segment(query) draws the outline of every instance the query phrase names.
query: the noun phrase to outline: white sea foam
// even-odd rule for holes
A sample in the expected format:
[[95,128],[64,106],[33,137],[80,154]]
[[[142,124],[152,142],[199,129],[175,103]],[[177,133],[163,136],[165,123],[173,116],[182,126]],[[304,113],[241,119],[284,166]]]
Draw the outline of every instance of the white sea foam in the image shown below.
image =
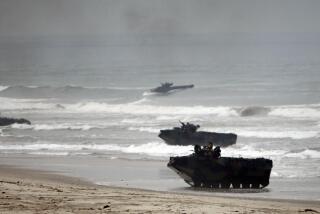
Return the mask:
[[27,109],[39,110],[52,109],[57,108],[55,104],[47,103],[46,104],[44,99],[17,99],[0,97],[0,101],[1,105],[0,106],[0,110],[29,110]]
[[43,151],[41,150],[50,151],[71,151],[90,150],[102,152],[105,151],[116,151],[126,153],[146,154],[152,156],[162,156],[167,157],[173,155],[185,155],[190,154],[193,148],[192,146],[170,146],[164,143],[156,142],[151,142],[146,144],[136,145],[128,145],[102,144],[66,144],[44,143],[25,144],[15,145],[12,144],[8,145],[0,145],[0,151],[12,150],[21,151],[25,150],[30,151]]
[[320,133],[319,131],[311,130],[298,130],[300,129],[294,130],[289,130],[281,129],[275,130],[274,128],[270,130],[266,128],[261,128],[257,130],[256,128],[249,129],[243,128],[233,127],[227,128],[229,127],[223,128],[212,128],[208,127],[203,129],[204,131],[215,132],[220,132],[227,133],[231,132],[235,133],[239,136],[245,137],[256,138],[266,138],[270,139],[283,138],[300,139],[304,139],[318,137]]
[[[7,150],[16,151],[21,151],[25,150],[30,151],[55,151],[76,152],[85,150],[87,154],[89,150],[98,152],[102,152],[114,151],[126,153],[145,154],[151,156],[161,156],[165,157],[191,154],[193,151],[193,146],[176,146],[168,145],[164,143],[160,142],[151,142],[147,143],[138,145],[134,144],[130,145],[102,144],[68,144],[46,143],[18,144],[10,144],[6,145],[2,144],[0,146],[0,151],[9,151]],[[290,152],[283,150],[268,150],[257,148],[247,145],[244,146],[235,146],[224,148],[223,152],[223,156],[238,157],[242,156],[243,157],[253,158],[262,157],[268,157],[273,158],[278,157],[295,158],[304,159],[309,158],[320,159],[320,152],[316,150],[309,149],[299,152]]]
[[8,86],[1,86],[0,84],[0,92],[5,90],[10,87]]
[[17,129],[32,129],[37,131],[50,130],[82,130],[84,131],[89,130],[93,128],[102,128],[100,127],[96,127],[84,124],[71,124],[73,125],[67,124],[36,124],[32,125],[22,124],[12,124],[11,127]]
[[237,135],[245,137],[264,138],[283,138],[300,139],[304,139],[316,137],[319,135],[319,132],[315,131],[271,131],[252,131],[238,130],[240,131],[236,131]]
[[36,151],[41,150],[53,150],[57,151],[74,150],[81,150],[81,145],[77,145],[73,144],[74,145],[66,144],[58,144],[40,143],[35,143],[31,144],[20,144],[0,145],[0,150],[15,150],[19,151],[26,150]]
[[193,148],[192,146],[170,146],[164,143],[156,142],[150,142],[152,143],[148,143],[139,145],[131,145],[127,147],[121,148],[120,151],[127,153],[135,153],[146,154],[152,156],[164,156],[166,157],[174,155],[185,155],[190,154]]
[[147,91],[143,93],[143,96],[150,96],[158,94],[157,93],[149,91]]
[[142,99],[129,103],[129,105],[133,105],[131,104],[135,105],[145,103],[149,101],[147,98],[142,98]]
[[282,150],[267,150],[260,148],[262,149],[257,148],[253,148],[252,146],[247,145],[240,147],[236,145],[237,146],[228,147],[224,149],[223,150],[223,156],[239,157],[239,156],[248,158],[267,157],[271,157],[280,156],[286,153],[288,151]]
[[293,117],[300,118],[306,118],[304,117],[311,118],[320,118],[320,109],[315,107],[310,106],[286,106],[284,107],[277,107],[273,108],[269,114],[269,115],[273,116],[290,117],[295,118]]
[[293,152],[285,154],[285,157],[296,158],[305,159],[316,158],[320,158],[320,151],[319,151],[308,149],[305,150],[300,152],[294,153],[296,152]]
[[110,160],[114,160],[119,158],[117,157],[114,156],[110,157]]
[[276,173],[274,169],[272,172],[271,170],[271,175],[269,176],[274,177],[282,177],[277,171]]
[[88,102],[84,103],[81,103],[69,105],[66,106],[67,110],[74,112],[95,112],[100,113],[98,112],[125,114],[148,114],[181,115],[206,115],[210,114],[218,116],[236,116],[237,112],[233,109],[229,107],[222,107],[224,106],[219,107],[193,106],[189,107],[185,106],[157,106],[149,105],[127,104],[112,104],[92,102]]
[[140,117],[138,118],[129,118],[121,120],[121,123],[130,124],[145,124],[150,122],[150,119],[144,119]]
[[319,104],[311,104],[309,105],[296,105],[274,106],[266,106],[240,107],[235,107],[235,108],[239,113],[240,116],[263,116],[265,115],[281,117],[302,118],[319,118],[320,116],[320,108]]
[[145,132],[154,133],[158,133],[160,132],[160,128],[144,127],[129,127],[128,130],[136,131]]
[[[1,107],[0,105],[0,110],[47,110],[52,113],[56,112],[75,113],[110,113],[119,114],[148,115],[157,115],[156,120],[167,120],[174,119],[199,121],[203,121],[203,116],[211,115],[223,117],[236,117],[241,116],[241,112],[238,111],[244,108],[224,106],[177,106],[153,105],[147,104],[148,100],[147,98],[143,98],[134,102],[119,104],[112,104],[104,102],[84,102],[72,104],[54,103],[49,103],[47,99],[17,99],[0,97]],[[263,116],[289,117],[296,118],[320,118],[320,107],[313,105],[301,105],[299,106],[296,105],[292,106],[261,107],[258,108],[269,109],[271,111]],[[255,114],[251,115],[255,117]]]
[[312,178],[319,177],[319,175],[317,171],[299,170],[293,169],[285,170],[281,169],[277,169],[273,168],[270,176],[274,178]]
[[[202,121],[204,119],[198,117],[194,118],[194,116],[199,115],[212,115],[224,117],[234,117],[241,116],[241,112],[239,112],[239,107],[219,106],[172,106],[150,105],[146,104],[147,100],[146,98],[142,98],[142,99],[131,103],[119,104],[112,104],[95,102],[77,103],[78,104],[65,105],[66,110],[78,112],[87,112],[129,114],[136,114],[140,115],[144,114],[148,115],[159,115],[157,120],[166,120],[171,118],[184,120],[181,116],[186,116],[185,120],[191,120],[189,119]],[[303,118],[307,117],[316,118],[320,118],[320,108],[313,106],[303,105],[301,106],[289,106],[269,107],[267,108],[271,110],[266,115],[282,117]]]
[[207,119],[207,117],[202,118],[202,115],[176,115],[178,116],[170,115],[171,116],[164,115],[160,115],[162,116],[157,116],[155,119],[159,121],[180,121],[178,120],[183,121],[194,121],[199,122],[208,120]]
[[42,151],[38,152],[30,152],[27,154],[36,155],[43,155],[58,156],[66,156],[70,154],[69,152],[49,152]]
[[169,120],[176,120],[174,121],[181,119],[180,116],[172,116],[163,115],[156,117],[156,120],[162,121]]

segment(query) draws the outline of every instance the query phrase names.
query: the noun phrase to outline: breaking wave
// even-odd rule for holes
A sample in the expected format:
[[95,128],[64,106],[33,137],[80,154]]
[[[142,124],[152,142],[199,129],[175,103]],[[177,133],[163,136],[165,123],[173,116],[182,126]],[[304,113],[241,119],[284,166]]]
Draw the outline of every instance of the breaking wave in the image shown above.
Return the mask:
[[223,156],[239,157],[254,158],[260,157],[264,157],[271,158],[269,157],[279,156],[284,154],[287,152],[284,150],[268,150],[255,148],[251,146],[247,145],[241,147],[236,145],[237,146],[232,147],[228,147],[223,150]]
[[241,116],[245,117],[254,116],[265,116],[265,115],[282,117],[299,118],[311,117],[312,118],[320,118],[320,108],[318,105],[314,105],[310,104],[312,105],[303,105],[281,106],[260,106],[262,107],[256,106],[243,107],[241,108],[235,107],[240,117]]
[[154,133],[158,133],[160,132],[160,128],[144,127],[129,127],[128,130],[136,131],[145,132]]
[[[102,102],[92,102],[78,103],[70,105],[64,105],[66,110],[70,110],[78,112],[99,112],[129,114],[145,114],[172,115],[214,115],[223,117],[250,116],[268,116],[266,115],[273,116],[283,117],[298,118],[320,118],[320,107],[307,106],[295,107],[297,106],[273,107],[254,107],[240,108],[240,112],[238,107],[220,106],[210,107],[212,106],[172,106],[150,105],[144,104],[147,100],[143,98],[143,99],[131,103],[119,104],[110,104]],[[168,118],[163,118],[159,117],[159,120]]]
[[[165,157],[174,156],[187,155],[193,153],[193,146],[176,146],[168,145],[164,143],[160,142],[152,142],[138,145],[134,144],[129,145],[107,144],[68,144],[46,143],[38,143],[22,144],[18,145],[12,144],[6,145],[0,144],[0,151],[29,151],[36,152],[34,151],[74,152],[85,151],[85,153],[89,153],[98,152],[101,154],[111,152],[118,152],[136,154],[143,154],[151,156]],[[282,158],[314,159],[320,159],[320,151],[313,149],[306,149],[298,152],[294,151],[276,150],[268,150],[257,148],[247,145],[241,147],[236,145],[237,146],[228,147],[223,150],[223,156],[237,157],[256,158],[260,157],[275,158],[277,157]]]
[[50,103],[46,103],[46,100],[42,99],[18,99],[10,98],[0,97],[0,101],[1,105],[0,106],[0,110],[42,110],[49,109],[47,110],[53,109],[59,107],[55,104]]
[[289,131],[243,131],[240,130],[235,132],[240,136],[245,137],[265,138],[284,138],[299,139],[303,139],[316,137],[320,134],[319,133],[318,131],[293,131],[295,130]]
[[239,115],[245,117],[250,116],[267,115],[271,110],[271,108],[270,107],[266,107],[252,106],[253,107],[248,107],[240,108],[238,112],[239,112]]
[[55,130],[79,130],[86,131],[95,128],[103,128],[101,127],[93,126],[82,124],[72,124],[74,125],[66,124],[36,124],[32,125],[22,124],[12,124],[11,127],[15,129],[31,129],[36,131]]
[[125,104],[113,104],[93,102],[88,102],[84,103],[79,103],[71,105],[65,106],[67,110],[82,112],[100,112],[126,114],[154,114],[177,115],[193,115],[212,114],[218,116],[235,116],[237,115],[236,111],[229,107],[222,107],[224,106],[219,107],[193,106],[190,107],[186,106],[163,106],[145,105],[141,105],[133,103]]
[[50,104],[50,100],[42,99],[20,99],[0,97],[0,102],[3,104],[0,106],[0,110],[50,110],[51,113],[58,111],[62,113],[113,113],[117,114],[158,115],[206,115],[210,114],[218,116],[226,117],[231,116],[237,116],[237,112],[230,107],[226,107],[220,106],[216,107],[196,106],[159,106],[142,104],[148,100],[142,99],[135,102],[120,104],[111,104],[104,102],[82,102],[73,104],[51,103]]
[[[269,116],[274,117],[294,118],[301,119],[305,118],[320,119],[320,105],[302,105],[263,107],[244,107],[222,106],[203,106],[199,105],[195,106],[179,106],[157,105],[150,105],[147,98],[143,98],[132,102],[116,104],[107,102],[79,102],[71,104],[67,103],[53,103],[57,100],[47,99],[21,99],[0,97],[0,110],[50,110],[50,112],[71,113],[107,113],[140,115],[157,115],[156,120],[183,120],[187,121],[190,120],[203,121],[202,116],[211,115],[222,117],[250,117],[261,116],[265,117]],[[109,98],[112,103],[113,98]]]
[[303,118],[303,117],[320,118],[320,108],[314,107],[307,107],[301,106],[303,107],[278,107],[272,110],[270,113],[271,116],[294,117]]
[[284,155],[286,157],[292,158],[307,159],[316,159],[320,158],[320,151],[309,149],[305,149],[305,150],[298,152],[291,152]]
[[39,143],[19,145],[0,145],[0,151],[3,150],[8,151],[12,150],[19,151],[43,151],[41,150],[50,151],[63,151],[68,152],[73,151],[80,151],[82,150],[89,151],[87,150],[103,152],[114,151],[126,153],[145,154],[152,156],[162,156],[166,157],[174,155],[185,155],[190,154],[193,148],[192,146],[188,147],[184,146],[169,146],[164,143],[154,142],[138,145],[131,145],[123,146],[112,144],[71,144]]
[[147,122],[151,120],[140,118],[140,117],[138,118],[130,118],[121,120],[121,123],[130,124],[144,124],[149,123]]

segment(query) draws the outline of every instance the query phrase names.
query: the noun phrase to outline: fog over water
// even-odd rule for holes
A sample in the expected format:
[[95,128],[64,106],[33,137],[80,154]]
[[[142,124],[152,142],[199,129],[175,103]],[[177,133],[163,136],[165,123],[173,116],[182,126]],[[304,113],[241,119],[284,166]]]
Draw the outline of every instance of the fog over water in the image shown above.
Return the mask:
[[[0,128],[0,158],[20,156],[35,158],[28,159],[33,167],[40,167],[32,161],[40,157],[61,157],[71,161],[60,165],[44,160],[55,170],[65,170],[66,164],[70,174],[82,176],[95,181],[118,185],[123,185],[119,180],[122,175],[128,179],[129,186],[160,189],[153,184],[158,183],[174,188],[181,185],[179,178],[167,170],[165,164],[170,156],[191,154],[192,146],[167,146],[157,135],[160,129],[176,127],[179,120],[193,122],[201,125],[201,130],[238,133],[237,144],[222,150],[222,156],[264,157],[273,159],[274,166],[271,177],[270,194],[266,193],[265,197],[274,197],[280,192],[286,192],[281,197],[319,200],[320,152],[320,33],[319,16],[320,0],[299,0],[219,0],[208,1],[172,0],[116,0],[112,1],[56,0],[1,0],[0,5],[0,111],[2,116],[23,117],[32,120],[32,125],[13,125]],[[103,170],[104,164],[113,163],[117,161],[137,163],[137,174],[132,177],[122,171],[116,171],[112,177]],[[151,93],[150,89],[166,81],[182,84],[194,84],[195,88],[163,95]],[[91,168],[91,173],[83,166],[77,172],[77,159],[87,158],[89,165],[101,161],[102,168]],[[296,186],[295,179],[309,179],[311,186],[281,190],[282,182]]]
[[249,33],[288,33],[320,33],[320,28],[315,21],[320,19],[318,11],[320,4],[318,0],[282,0],[278,1],[274,0],[267,1],[259,0],[204,0],[200,1],[190,0],[165,0],[161,1],[151,0],[95,0],[89,1],[79,0],[2,0],[0,12],[0,28],[2,36],[61,36],[71,35],[76,36],[118,34],[198,34],[238,32]]

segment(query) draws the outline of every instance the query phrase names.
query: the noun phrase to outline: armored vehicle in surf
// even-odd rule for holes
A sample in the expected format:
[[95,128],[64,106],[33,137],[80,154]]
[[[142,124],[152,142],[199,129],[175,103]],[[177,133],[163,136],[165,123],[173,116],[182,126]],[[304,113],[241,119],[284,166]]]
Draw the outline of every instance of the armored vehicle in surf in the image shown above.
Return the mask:
[[153,89],[151,89],[151,92],[162,93],[167,93],[174,90],[178,90],[192,88],[195,86],[193,84],[187,85],[180,85],[174,86],[173,83],[165,82],[167,83],[161,83],[161,86],[157,87]]
[[185,182],[194,187],[221,188],[250,188],[257,189],[266,187],[269,183],[269,179],[273,164],[272,160],[263,158],[247,159],[249,158],[220,157],[220,153],[214,150],[208,153],[205,149],[201,149],[200,146],[195,146],[195,153],[188,156],[174,157],[170,157],[170,160],[167,166],[176,172]]
[[31,123],[30,121],[22,118],[12,118],[4,117],[0,117],[0,126],[7,126],[15,123],[20,124],[26,124],[30,125]]
[[160,134],[158,136],[165,141],[168,145],[199,145],[203,146],[208,144],[210,142],[214,144],[212,145],[224,147],[229,146],[235,144],[237,139],[237,135],[232,133],[219,133],[215,132],[197,131],[200,127],[199,125],[195,125],[191,123],[186,123],[180,122],[182,127],[175,127],[172,129],[160,130]]

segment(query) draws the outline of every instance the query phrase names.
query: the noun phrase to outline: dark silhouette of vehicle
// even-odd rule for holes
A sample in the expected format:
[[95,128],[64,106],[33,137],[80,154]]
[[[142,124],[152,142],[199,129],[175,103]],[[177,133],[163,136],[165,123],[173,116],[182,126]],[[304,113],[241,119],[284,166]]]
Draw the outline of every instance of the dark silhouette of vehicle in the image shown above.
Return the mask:
[[167,166],[176,172],[185,182],[194,187],[223,188],[265,188],[269,183],[269,179],[273,164],[272,160],[263,158],[248,159],[246,158],[220,157],[220,148],[210,151],[205,149],[201,149],[197,144],[195,147],[195,153],[188,156],[170,157],[170,160]]
[[174,86],[173,83],[165,82],[166,83],[161,83],[161,86],[157,87],[153,89],[151,89],[151,92],[162,93],[167,93],[171,91],[176,90],[192,88],[195,86],[193,84],[187,85],[180,85]]
[[0,126],[7,126],[15,123],[20,124],[26,124],[31,125],[31,122],[28,120],[21,118],[18,119],[16,118],[0,117]]
[[191,123],[186,123],[180,122],[182,127],[175,127],[172,129],[160,130],[160,134],[158,136],[165,141],[168,145],[199,145],[203,146],[208,144],[210,142],[214,144],[212,145],[224,147],[232,145],[236,143],[237,139],[237,135],[232,133],[219,133],[215,132],[197,131],[200,127],[199,125],[195,125]]

